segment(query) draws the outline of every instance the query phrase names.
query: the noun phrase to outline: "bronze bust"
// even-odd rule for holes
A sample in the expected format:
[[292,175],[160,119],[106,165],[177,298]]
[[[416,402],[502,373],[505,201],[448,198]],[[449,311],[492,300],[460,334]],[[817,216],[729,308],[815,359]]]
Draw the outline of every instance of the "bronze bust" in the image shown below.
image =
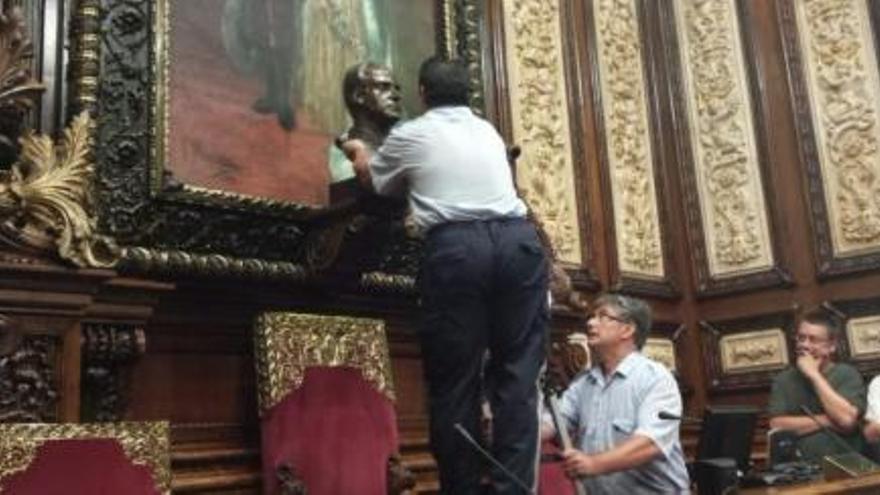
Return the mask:
[[353,123],[344,135],[339,138],[341,142],[348,139],[360,139],[374,149],[378,148],[387,136],[392,126],[400,120],[402,113],[400,87],[394,80],[389,68],[378,63],[366,62],[355,65],[347,70],[343,82],[343,97]]

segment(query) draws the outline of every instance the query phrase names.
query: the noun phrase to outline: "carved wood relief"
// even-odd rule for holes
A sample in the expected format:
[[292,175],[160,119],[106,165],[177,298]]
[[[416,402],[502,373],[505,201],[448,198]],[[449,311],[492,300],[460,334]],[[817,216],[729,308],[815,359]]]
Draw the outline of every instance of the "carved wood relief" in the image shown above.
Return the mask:
[[747,73],[739,30],[739,21],[734,0],[717,0],[698,3],[678,0],[674,3],[677,20],[677,29],[690,136],[696,191],[698,198],[709,274],[713,277],[728,277],[770,269],[774,263],[766,210]]
[[658,280],[664,279],[666,275],[654,173],[654,158],[648,112],[648,103],[637,5],[634,0],[598,0],[593,3],[593,12],[603,119],[607,152],[607,163],[610,179],[618,265],[624,274]]
[[716,322],[699,322],[703,332],[703,355],[707,357],[705,364],[711,390],[731,390],[769,387],[774,376],[790,362],[790,343],[788,338],[793,328],[793,316],[789,313],[774,313]]
[[672,372],[677,373],[677,363],[675,349],[675,344],[672,340],[665,338],[652,338],[647,339],[642,350],[644,355],[662,364]]
[[814,233],[817,239],[819,271],[821,275],[832,275],[875,268],[880,257],[880,154],[877,149],[880,135],[880,76],[867,3],[863,0],[788,0],[777,4],[784,39],[802,154],[810,186],[809,193]]
[[54,336],[38,335],[26,335],[21,340],[16,350],[6,356],[0,356],[0,422],[45,422],[57,420],[58,415],[57,409],[59,388],[57,377],[56,362],[61,346],[60,339]]
[[570,122],[566,102],[566,83],[564,70],[559,5],[558,1],[519,0],[504,2],[504,13],[508,73],[511,89],[511,109],[514,141],[522,147],[523,155],[518,161],[518,186],[541,221],[552,240],[561,261],[580,264],[583,260],[575,194]]
[[847,341],[849,345],[849,357],[854,360],[860,361],[880,357],[880,315],[875,315],[871,316],[866,316],[850,319],[847,323],[846,327]]
[[722,337],[719,341],[719,350],[722,366],[722,371],[727,374],[746,373],[754,371],[771,370],[778,370],[786,366],[789,361],[784,332],[779,328],[745,332]]

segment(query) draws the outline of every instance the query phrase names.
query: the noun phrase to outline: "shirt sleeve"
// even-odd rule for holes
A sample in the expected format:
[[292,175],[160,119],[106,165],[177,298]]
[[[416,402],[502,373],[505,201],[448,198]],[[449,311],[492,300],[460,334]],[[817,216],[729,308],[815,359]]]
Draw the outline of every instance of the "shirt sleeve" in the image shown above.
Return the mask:
[[868,388],[867,397],[867,407],[865,417],[867,420],[875,422],[880,422],[880,374],[872,379]]
[[411,166],[417,162],[416,158],[423,142],[413,125],[404,124],[394,127],[383,143],[370,159],[369,166],[373,187],[378,194],[389,196],[402,196],[406,192],[407,178]]
[[854,406],[858,409],[860,416],[866,409],[866,391],[863,379],[858,371],[850,365],[840,365],[845,366],[844,370],[841,374],[840,382],[836,385],[832,384],[836,391]]
[[659,415],[661,411],[680,416],[682,412],[682,402],[677,383],[670,372],[660,373],[659,378],[652,384],[643,399],[638,411],[636,428],[634,434],[645,436],[652,440],[667,458],[670,455],[674,447],[680,440],[680,428],[679,421],[664,419],[660,419]]

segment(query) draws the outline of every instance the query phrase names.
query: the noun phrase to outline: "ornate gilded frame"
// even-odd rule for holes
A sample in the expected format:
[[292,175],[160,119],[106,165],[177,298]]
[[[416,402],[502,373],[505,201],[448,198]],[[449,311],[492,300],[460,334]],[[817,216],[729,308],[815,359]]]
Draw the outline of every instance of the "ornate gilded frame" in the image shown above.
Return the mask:
[[[775,3],[778,24],[784,50],[790,94],[799,144],[800,160],[804,168],[805,184],[813,236],[815,241],[814,259],[819,279],[873,270],[880,264],[880,243],[875,242],[872,246],[849,255],[838,255],[835,251],[831,209],[828,204],[829,198],[833,198],[823,180],[819,137],[824,129],[816,129],[813,119],[814,103],[810,93],[807,71],[808,64],[803,55],[796,10],[795,0],[781,0]],[[847,29],[845,35],[841,32],[834,33],[842,38],[834,43],[845,43],[850,48],[846,55],[852,57],[853,49],[868,46],[880,55],[880,44],[875,33],[873,40],[864,45],[859,45],[855,33]],[[865,1],[870,23],[874,32],[880,24],[880,4],[863,0],[854,0],[860,2]],[[862,143],[856,140],[843,144],[848,146],[861,145],[861,153],[876,154],[876,150],[870,152],[871,142],[864,138]],[[829,58],[842,61],[844,56]],[[827,36],[828,40],[838,39],[835,36]],[[836,6],[846,8],[845,3]],[[869,102],[875,100],[868,95]]]
[[[330,208],[319,208],[191,187],[170,181],[161,163],[156,162],[162,127],[159,113],[164,92],[161,76],[165,61],[160,56],[166,35],[162,31],[169,0],[135,2],[128,0],[77,0],[72,12],[71,99],[74,113],[83,108],[92,112],[98,123],[94,134],[100,231],[114,238],[123,247],[121,269],[170,275],[225,276],[302,281],[309,279],[308,259],[327,255],[322,250],[323,230],[340,216]],[[481,24],[484,18],[482,3],[477,0],[436,0],[437,49],[463,59],[471,69],[473,93],[472,104],[480,110],[484,104]],[[409,260],[396,262],[393,253],[381,269],[393,273],[397,267],[409,277],[415,270]]]
[[39,446],[48,441],[59,440],[110,439],[117,441],[132,464],[146,467],[152,475],[157,492],[164,494],[171,494],[171,478],[169,426],[167,422],[123,422],[119,423],[98,423],[84,424],[62,423],[55,424],[45,423],[20,423],[0,425],[0,478],[4,478],[26,469],[35,458]]
[[765,215],[769,230],[769,253],[773,260],[767,268],[735,275],[713,276],[710,269],[710,262],[702,212],[698,194],[696,160],[691,141],[693,124],[687,116],[682,60],[677,30],[683,28],[677,25],[673,3],[658,5],[666,51],[664,58],[671,62],[666,65],[675,69],[668,71],[671,100],[676,118],[676,131],[673,138],[681,179],[684,186],[682,190],[687,233],[694,259],[697,291],[699,296],[704,297],[747,291],[759,288],[790,286],[792,282],[790,274],[783,268],[786,263],[784,250],[780,249],[777,233],[783,220],[777,202],[773,200],[774,180],[769,160],[769,145],[773,136],[773,129],[769,127],[769,106],[766,101],[766,95],[762,90],[764,76],[748,15],[748,2],[735,1],[735,14],[739,19],[739,34],[746,78],[747,96],[751,104],[749,110],[754,128],[753,136],[764,200],[765,210],[757,213]]
[[276,405],[302,384],[307,368],[314,366],[349,367],[359,370],[366,381],[373,385],[377,391],[393,402],[395,397],[388,346],[384,321],[375,319],[285,312],[267,312],[259,315],[255,323],[255,362],[259,385],[259,403],[261,416]]
[[[774,376],[791,362],[793,351],[794,315],[790,312],[779,312],[740,318],[716,321],[700,321],[703,358],[709,390],[713,392],[724,391],[761,389],[769,386]],[[734,358],[725,360],[721,354],[732,353],[737,354]],[[734,362],[740,357],[747,363],[739,364]]]

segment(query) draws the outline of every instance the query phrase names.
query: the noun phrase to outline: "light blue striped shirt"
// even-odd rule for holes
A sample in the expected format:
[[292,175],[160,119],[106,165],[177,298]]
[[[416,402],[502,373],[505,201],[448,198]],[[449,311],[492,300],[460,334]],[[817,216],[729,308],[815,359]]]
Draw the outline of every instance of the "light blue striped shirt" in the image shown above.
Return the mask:
[[575,379],[560,399],[560,413],[568,423],[570,432],[574,430],[573,441],[584,453],[595,454],[607,451],[634,435],[646,436],[662,451],[662,455],[639,467],[584,479],[589,495],[616,494],[638,495],[645,494],[689,494],[689,482],[680,441],[679,421],[659,419],[658,414],[662,411],[677,415],[682,414],[682,402],[677,383],[671,373],[662,365],[635,351],[621,361],[611,376],[607,379],[600,367],[595,366]]
[[417,118],[395,126],[382,145],[372,157],[369,164],[374,189],[381,195],[402,195],[407,192],[415,223],[424,231],[436,225],[448,222],[480,220],[509,217],[523,217],[526,213],[526,206],[517,195],[502,138],[489,122],[477,116],[466,106],[445,106],[432,109]]

